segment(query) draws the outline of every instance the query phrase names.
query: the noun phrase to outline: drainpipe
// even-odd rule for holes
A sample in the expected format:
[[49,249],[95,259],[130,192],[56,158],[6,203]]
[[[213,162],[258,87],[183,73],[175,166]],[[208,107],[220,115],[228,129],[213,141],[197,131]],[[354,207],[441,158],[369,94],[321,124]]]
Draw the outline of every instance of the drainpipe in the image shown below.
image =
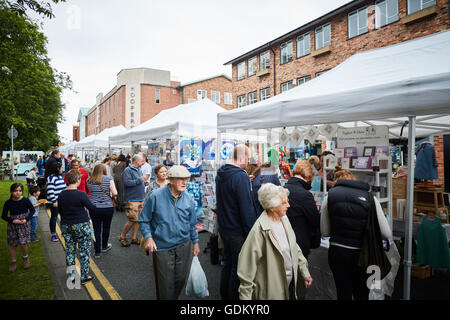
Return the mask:
[[273,89],[274,87],[273,92],[274,92],[273,95],[274,97],[276,94],[276,64],[275,59],[276,55],[274,50],[273,49],[272,45],[270,43],[270,49],[273,54]]
[[184,95],[183,87],[179,86],[177,86],[176,89],[181,90],[181,104],[183,104],[183,97],[184,99],[183,93]]

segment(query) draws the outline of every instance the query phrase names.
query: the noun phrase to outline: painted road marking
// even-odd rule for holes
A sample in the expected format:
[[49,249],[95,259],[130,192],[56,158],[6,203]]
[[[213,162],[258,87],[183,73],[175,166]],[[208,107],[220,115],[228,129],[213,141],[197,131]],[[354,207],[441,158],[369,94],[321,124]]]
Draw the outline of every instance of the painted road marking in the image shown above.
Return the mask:
[[[96,277],[100,283],[111,298],[111,300],[122,300],[121,296],[118,293],[115,289],[103,274],[92,259],[90,259],[90,267],[92,271],[96,276]],[[91,296],[93,300],[103,300],[103,299],[95,287],[92,282],[87,282],[85,286]],[[62,236],[61,231],[57,223],[57,233],[60,240],[64,248],[65,248],[64,238]],[[47,215],[51,218],[51,213],[49,209],[47,209]],[[80,265],[78,259],[76,257],[76,263],[79,268]],[[92,228],[92,222],[90,222],[91,226]],[[60,221],[60,219],[57,220]],[[93,239],[94,241],[94,236]]]

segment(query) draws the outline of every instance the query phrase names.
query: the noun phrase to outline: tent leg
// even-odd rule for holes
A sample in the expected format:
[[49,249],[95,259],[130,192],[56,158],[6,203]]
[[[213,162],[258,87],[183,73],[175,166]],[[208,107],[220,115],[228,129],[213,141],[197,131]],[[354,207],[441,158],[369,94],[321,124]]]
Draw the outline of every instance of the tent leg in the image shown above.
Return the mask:
[[412,253],[413,208],[414,186],[414,166],[415,144],[416,116],[409,116],[408,133],[408,167],[407,190],[407,203],[405,233],[405,240],[406,238],[404,253],[404,286],[403,291],[404,300],[410,300],[411,279]]

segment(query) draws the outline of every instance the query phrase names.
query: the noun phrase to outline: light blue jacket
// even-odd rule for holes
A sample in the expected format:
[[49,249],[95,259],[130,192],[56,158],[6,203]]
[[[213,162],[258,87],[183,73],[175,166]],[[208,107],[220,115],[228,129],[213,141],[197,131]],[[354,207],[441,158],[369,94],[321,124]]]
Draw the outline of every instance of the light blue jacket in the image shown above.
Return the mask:
[[176,201],[170,191],[169,184],[161,188],[154,190],[146,201],[138,219],[140,226],[141,233],[145,239],[152,238],[155,242],[158,251],[167,251],[178,247],[190,240],[194,243],[198,243],[198,234],[196,230],[197,218],[194,206],[194,200],[187,192],[183,192]]

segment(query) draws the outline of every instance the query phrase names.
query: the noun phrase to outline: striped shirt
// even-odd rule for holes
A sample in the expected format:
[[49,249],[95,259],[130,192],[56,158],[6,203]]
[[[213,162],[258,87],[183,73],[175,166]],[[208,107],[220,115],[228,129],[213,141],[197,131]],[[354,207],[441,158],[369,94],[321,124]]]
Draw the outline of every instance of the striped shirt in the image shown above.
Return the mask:
[[67,186],[64,180],[61,176],[50,175],[47,179],[47,200],[49,204],[56,203],[58,200],[59,195],[62,191],[66,189]]
[[91,193],[90,195],[90,199],[93,204],[98,208],[109,208],[113,207],[112,201],[110,197],[108,195],[112,194],[111,193],[110,188],[110,181],[114,179],[110,176],[103,176],[102,182],[101,186],[103,189],[107,194],[104,193],[98,184],[92,184],[88,182],[88,187]]

